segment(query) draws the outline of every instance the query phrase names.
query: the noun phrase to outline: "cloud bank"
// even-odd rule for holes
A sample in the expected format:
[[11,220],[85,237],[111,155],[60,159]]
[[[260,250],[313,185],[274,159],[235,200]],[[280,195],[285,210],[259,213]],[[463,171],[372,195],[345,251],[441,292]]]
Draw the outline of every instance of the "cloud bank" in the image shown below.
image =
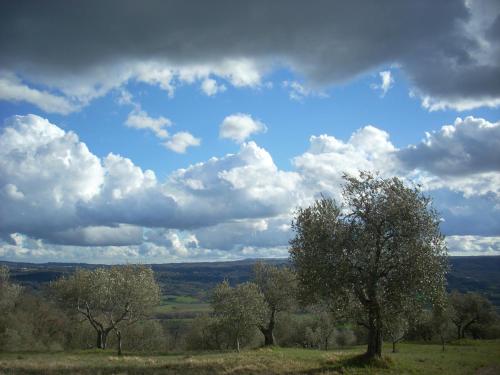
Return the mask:
[[[102,262],[117,257],[114,261],[137,259],[152,261],[210,259],[232,259],[240,257],[286,255],[287,242],[291,235],[290,223],[295,207],[307,205],[321,193],[339,198],[342,172],[354,174],[360,169],[377,170],[384,176],[397,175],[405,179],[417,182],[435,199],[435,204],[443,217],[443,232],[450,236],[449,242],[453,252],[472,252],[497,253],[500,234],[500,185],[498,170],[500,155],[498,144],[500,123],[492,123],[484,119],[468,117],[427,135],[421,143],[398,149],[392,144],[388,133],[370,125],[358,130],[346,141],[327,135],[311,136],[308,150],[293,159],[293,170],[285,171],[278,168],[269,153],[254,142],[242,143],[238,152],[176,170],[164,181],[159,181],[152,170],[143,170],[128,159],[112,153],[102,158],[95,156],[74,132],[68,132],[38,116],[14,116],[5,122],[0,138],[0,256],[21,259],[57,260],[63,254],[65,259],[88,260],[94,253]],[[448,157],[463,157],[460,163],[455,164],[448,161]]]

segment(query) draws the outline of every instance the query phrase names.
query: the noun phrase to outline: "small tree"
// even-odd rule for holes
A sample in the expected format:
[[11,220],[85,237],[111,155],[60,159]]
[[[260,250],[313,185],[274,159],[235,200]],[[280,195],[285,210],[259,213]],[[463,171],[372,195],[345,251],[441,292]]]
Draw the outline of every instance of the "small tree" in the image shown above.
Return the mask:
[[407,311],[411,305],[414,310],[427,303],[435,301],[444,294],[445,274],[447,267],[447,255],[444,239],[439,230],[439,217],[430,205],[430,199],[423,195],[417,187],[408,187],[398,178],[384,179],[367,172],[361,172],[359,177],[344,176],[346,183],[343,190],[344,206],[340,206],[331,198],[321,198],[310,207],[298,210],[292,226],[296,236],[291,240],[290,256],[297,272],[302,299],[309,302],[327,300],[339,309],[350,309],[357,322],[368,329],[368,343],[366,357],[381,357],[384,320],[392,311]]
[[403,340],[408,330],[409,326],[408,319],[402,314],[398,314],[400,315],[395,315],[386,321],[385,325],[385,329],[386,335],[390,340],[392,344],[392,352],[395,353],[397,352],[396,344]]
[[457,339],[465,338],[465,334],[470,327],[475,324],[487,324],[493,322],[495,319],[495,312],[491,303],[489,300],[477,293],[473,293],[471,292],[463,294],[453,290],[449,297],[449,302],[451,310],[451,319],[456,328],[457,334]]
[[10,273],[8,267],[4,266],[0,266],[0,314],[4,315],[9,310],[13,307],[17,299],[21,293],[22,288],[18,285],[10,282]]
[[448,304],[442,304],[434,307],[432,312],[431,325],[434,332],[438,337],[440,341],[442,347],[442,351],[445,352],[445,346],[446,342],[450,340],[452,335],[453,328],[452,319],[451,321],[453,311]]
[[[404,308],[404,310],[394,311],[387,309],[384,318],[384,337],[390,340],[392,344],[392,352],[397,353],[397,344],[405,339],[410,330],[411,322],[415,322],[422,315],[423,311],[418,308],[415,303],[408,303]],[[441,305],[442,300],[439,300],[439,305]]]
[[52,284],[52,288],[60,301],[69,308],[73,309],[91,324],[97,334],[96,348],[106,349],[107,339],[110,332],[114,331],[117,337],[118,347],[118,354],[121,355],[122,349],[122,326],[133,324],[146,317],[152,307],[158,304],[160,299],[160,289],[154,278],[153,272],[150,268],[139,265],[128,265],[106,268],[98,268],[94,270],[79,269],[71,276],[61,278]]
[[17,336],[17,332],[12,329],[15,312],[14,310],[16,303],[19,299],[22,290],[20,286],[10,282],[10,276],[8,267],[4,266],[0,266],[0,350],[14,350],[12,343],[13,340],[8,339],[13,335]]
[[275,344],[274,330],[278,314],[292,309],[295,303],[296,287],[296,281],[295,274],[287,267],[278,267],[258,262],[254,267],[254,281],[263,295],[266,306],[267,316],[265,320],[258,327],[264,336],[264,345],[269,346]]
[[262,324],[266,311],[266,307],[263,296],[256,284],[248,282],[238,285],[232,289],[227,280],[216,286],[212,296],[211,302],[214,317],[221,323],[232,336],[235,349],[239,352],[242,338],[246,338],[252,334],[258,325]]
[[336,331],[336,320],[334,315],[329,311],[323,307],[320,307],[316,313],[316,325],[315,330],[316,336],[318,340],[318,346],[324,350],[328,350],[331,345],[334,338]]
[[222,320],[214,316],[204,315],[199,315],[192,321],[187,337],[187,346],[188,350],[211,350],[215,349],[218,350],[227,349],[234,346],[234,341],[231,332],[227,330],[227,328]]

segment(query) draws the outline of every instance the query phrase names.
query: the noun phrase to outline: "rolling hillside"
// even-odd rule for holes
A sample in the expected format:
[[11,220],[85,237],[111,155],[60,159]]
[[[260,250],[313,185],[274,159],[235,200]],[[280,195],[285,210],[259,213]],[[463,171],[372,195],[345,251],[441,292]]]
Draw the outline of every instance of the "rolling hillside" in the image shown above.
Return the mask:
[[[233,284],[240,283],[251,279],[252,267],[256,260],[252,259],[229,262],[181,263],[169,264],[156,264],[152,265],[158,280],[162,284],[163,295],[176,296],[194,296],[202,300],[206,298],[207,292],[224,279],[228,279]],[[496,306],[500,309],[500,257],[494,256],[450,257],[451,270],[448,276],[448,290],[452,290],[480,292],[489,298]],[[52,280],[56,279],[62,275],[73,272],[77,268],[95,268],[99,265],[68,263],[49,263],[39,264],[8,262],[0,261],[0,263],[8,266],[11,270],[11,276],[14,281],[33,289],[39,289]],[[276,264],[285,264],[288,260],[282,259],[272,259],[264,261]]]

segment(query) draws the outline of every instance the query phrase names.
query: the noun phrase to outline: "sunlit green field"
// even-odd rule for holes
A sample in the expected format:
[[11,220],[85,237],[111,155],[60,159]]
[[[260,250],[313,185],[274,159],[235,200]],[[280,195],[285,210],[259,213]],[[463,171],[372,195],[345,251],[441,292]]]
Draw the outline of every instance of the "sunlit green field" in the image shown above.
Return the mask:
[[0,353],[0,374],[7,374],[195,374],[199,375],[208,374],[362,374],[472,374],[489,375],[500,374],[500,341],[480,341],[448,346],[443,354],[439,345],[407,344],[400,344],[398,353],[390,353],[390,345],[385,345],[386,368],[365,366],[355,360],[355,356],[363,352],[363,346],[344,350],[320,351],[316,350],[280,348],[247,350],[240,353],[230,352],[160,354],[150,355],[128,354],[118,358],[113,351],[98,352],[92,351],[53,353]]
[[161,304],[155,308],[154,313],[159,314],[167,314],[176,313],[181,314],[185,313],[190,314],[197,314],[210,311],[210,305],[192,296],[179,296],[167,295],[162,297]]

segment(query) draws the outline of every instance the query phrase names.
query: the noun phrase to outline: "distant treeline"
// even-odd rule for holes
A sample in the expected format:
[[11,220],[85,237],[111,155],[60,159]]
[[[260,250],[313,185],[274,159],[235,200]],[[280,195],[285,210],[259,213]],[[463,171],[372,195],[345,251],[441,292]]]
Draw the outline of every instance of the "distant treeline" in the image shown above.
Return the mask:
[[[52,351],[114,347],[129,352],[160,352],[194,350],[226,350],[265,345],[275,345],[323,350],[367,343],[367,330],[344,315],[333,312],[329,305],[319,304],[302,307],[295,297],[296,285],[294,273],[281,262],[244,264],[245,269],[249,269],[248,281],[231,285],[226,281],[217,284],[208,294],[210,312],[198,314],[194,319],[157,320],[148,309],[159,303],[158,286],[148,267],[138,266],[91,267],[74,272],[69,270],[54,282],[36,290],[22,287],[10,279],[7,266],[0,267],[0,351]],[[488,300],[479,294],[454,292],[448,296],[447,309],[437,311],[430,309],[403,318],[392,317],[384,334],[384,340],[392,344],[395,350],[398,342],[404,339],[432,343],[445,343],[462,338],[500,338],[500,320]]]
[[[240,261],[224,262],[155,264],[151,266],[162,289],[163,294],[176,295],[191,295],[204,299],[208,298],[208,292],[221,282],[226,279],[233,285],[248,281],[252,278],[252,268],[257,261],[261,261],[267,264],[284,265],[288,264],[288,259],[265,259],[259,260],[249,259]],[[453,256],[449,257],[451,268],[447,276],[447,288],[449,292],[456,290],[462,292],[478,292],[484,295],[500,310],[500,256],[466,256],[462,257]],[[107,266],[75,263],[48,263],[38,264],[0,261],[4,265],[10,268],[11,280],[19,284],[37,290],[47,283],[67,274],[72,273],[78,268],[92,269]]]

